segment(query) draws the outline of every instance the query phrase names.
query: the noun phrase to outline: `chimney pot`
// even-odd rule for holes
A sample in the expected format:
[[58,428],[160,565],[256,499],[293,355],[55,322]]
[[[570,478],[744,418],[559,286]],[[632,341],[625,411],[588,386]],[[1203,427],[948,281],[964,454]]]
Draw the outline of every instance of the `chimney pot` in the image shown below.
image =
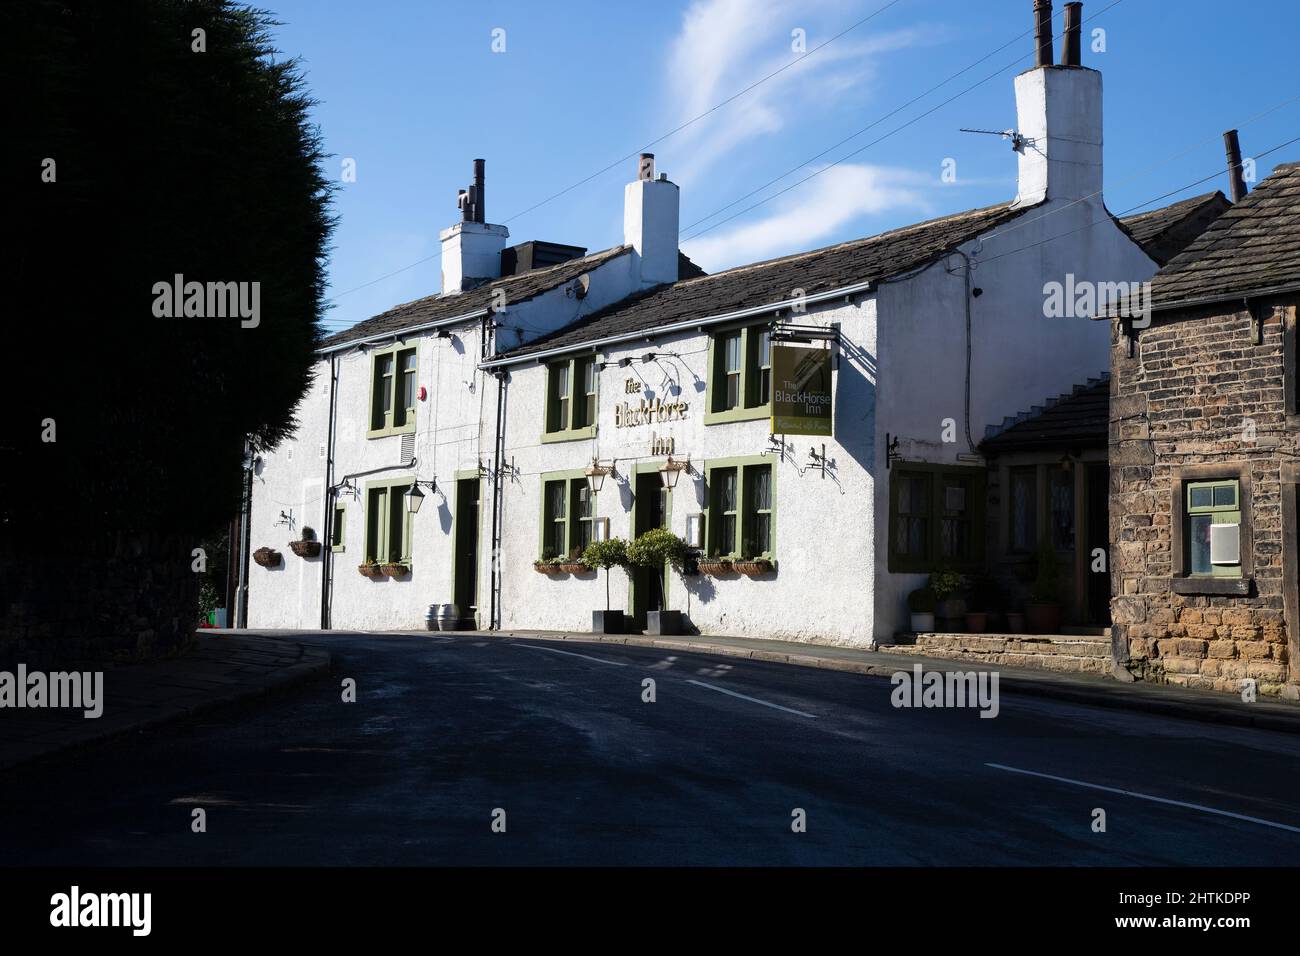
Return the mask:
[[1065,4],[1064,28],[1061,61],[1064,66],[1081,66],[1081,44],[1082,2],[1070,2]]
[[1034,0],[1033,8],[1035,23],[1036,44],[1037,50],[1036,67],[1053,66],[1052,32],[1052,0]]
[[1247,195],[1247,189],[1242,168],[1242,159],[1239,141],[1238,130],[1233,129],[1223,133],[1228,169],[1231,199],[1235,204]]
[[655,179],[655,166],[653,153],[642,153],[639,158],[638,175],[638,179],[651,181]]

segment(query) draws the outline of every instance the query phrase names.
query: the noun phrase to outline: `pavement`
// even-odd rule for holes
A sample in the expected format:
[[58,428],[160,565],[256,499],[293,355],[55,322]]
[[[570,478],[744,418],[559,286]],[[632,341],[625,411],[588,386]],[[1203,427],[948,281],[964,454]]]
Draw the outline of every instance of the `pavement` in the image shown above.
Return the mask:
[[142,732],[164,723],[193,716],[208,709],[240,703],[325,673],[331,664],[328,651],[300,643],[246,633],[200,630],[195,651],[186,656],[142,664],[106,666],[103,671],[103,711],[98,718],[87,718],[81,709],[5,709],[0,712],[0,770],[122,735]]
[[[659,865],[810,865],[1283,866],[1300,854],[1300,737],[1003,691],[995,720],[969,707],[895,707],[890,680],[879,676],[669,647],[509,635],[291,632],[266,639],[317,649],[333,657],[330,679],[304,682],[250,706],[211,711],[0,776],[0,866]],[[355,702],[341,692],[355,680]]]

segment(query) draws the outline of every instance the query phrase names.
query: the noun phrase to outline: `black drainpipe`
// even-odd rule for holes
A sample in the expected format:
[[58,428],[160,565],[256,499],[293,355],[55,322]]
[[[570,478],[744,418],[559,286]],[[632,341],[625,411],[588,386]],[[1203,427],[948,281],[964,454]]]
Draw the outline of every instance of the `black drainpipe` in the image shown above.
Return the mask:
[[327,631],[331,625],[333,552],[331,547],[337,490],[333,485],[333,467],[334,463],[337,390],[337,367],[335,353],[330,353],[329,410],[325,480],[325,512],[323,524],[324,530],[322,545],[322,582],[320,628]]

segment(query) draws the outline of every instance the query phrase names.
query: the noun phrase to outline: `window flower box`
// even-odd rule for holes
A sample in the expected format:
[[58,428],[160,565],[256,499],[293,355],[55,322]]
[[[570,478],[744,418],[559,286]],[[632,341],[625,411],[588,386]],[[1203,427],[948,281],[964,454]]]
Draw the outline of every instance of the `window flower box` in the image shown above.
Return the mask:
[[534,569],[539,573],[547,575],[555,575],[560,574],[559,565],[547,560],[539,560],[534,562]]
[[271,568],[278,567],[282,561],[282,555],[277,551],[268,547],[263,547],[253,551],[253,560],[259,565],[265,568]]
[[557,566],[560,573],[574,575],[586,573],[591,570],[584,564],[580,562],[565,561]]
[[377,579],[386,576],[381,566],[377,562],[370,561],[362,563],[358,567],[359,573],[364,576]]
[[718,576],[733,573],[733,564],[729,559],[710,557],[701,557],[698,561],[697,565],[700,574],[708,576]]
[[749,559],[736,561],[733,565],[735,571],[747,576],[752,577],[773,572],[774,568],[771,560],[761,559]]
[[402,577],[408,575],[411,569],[408,565],[398,562],[391,562],[380,565],[383,574],[392,577]]

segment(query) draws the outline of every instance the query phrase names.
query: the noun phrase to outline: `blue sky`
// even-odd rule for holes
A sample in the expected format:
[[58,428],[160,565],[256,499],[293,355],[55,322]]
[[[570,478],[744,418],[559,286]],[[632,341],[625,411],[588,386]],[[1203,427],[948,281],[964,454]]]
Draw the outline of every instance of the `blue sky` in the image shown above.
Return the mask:
[[[457,221],[456,190],[469,182],[473,157],[487,158],[487,219],[508,224],[512,242],[540,239],[601,249],[621,241],[622,187],[636,172],[631,158],[539,207],[525,211],[626,156],[787,64],[796,64],[654,146],[658,168],[682,187],[682,223],[685,236],[717,224],[682,247],[709,271],[838,242],[1015,196],[1015,154],[998,138],[958,132],[960,126],[1002,130],[1015,125],[1012,76],[1032,63],[1032,36],[1022,38],[888,119],[881,118],[1030,29],[1031,0],[901,0],[809,56],[795,53],[793,31],[803,30],[807,52],[881,8],[890,0],[664,0],[660,2],[451,2],[447,0],[261,0],[279,21],[277,47],[303,61],[334,178],[341,180],[342,160],[355,159],[356,182],[341,182],[334,208],[340,219],[330,263],[331,331],[439,289],[438,231]],[[1300,77],[1293,68],[1300,15],[1293,0],[1264,0],[1228,6],[1216,0],[1119,0],[1087,0],[1084,63],[1104,72],[1107,205],[1116,214],[1223,169],[1222,130],[1238,125],[1247,156],[1300,135]],[[1259,160],[1261,179],[1276,163],[1300,159],[1300,142]],[[1223,175],[1158,204],[1227,185]],[[873,122],[878,124],[799,170],[801,164]],[[1105,29],[1105,53],[1089,49],[1094,28]],[[843,157],[843,161],[781,195],[772,195]],[[956,182],[940,179],[945,159],[956,160]],[[789,173],[774,185],[706,219],[769,181]],[[497,29],[504,31],[504,53],[491,49]],[[972,86],[969,91],[924,117],[923,113]],[[883,141],[846,156],[909,122]]]

